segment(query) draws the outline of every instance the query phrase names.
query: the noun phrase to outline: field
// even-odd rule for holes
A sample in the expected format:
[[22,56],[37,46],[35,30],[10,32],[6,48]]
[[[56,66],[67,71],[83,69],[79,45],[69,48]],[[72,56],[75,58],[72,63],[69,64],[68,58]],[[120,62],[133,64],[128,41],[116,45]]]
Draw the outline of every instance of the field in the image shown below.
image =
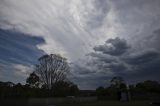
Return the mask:
[[93,102],[89,102],[77,103],[73,103],[66,105],[66,104],[62,106],[149,106],[149,102],[145,101],[136,101],[126,102],[112,101],[97,101]]
[[149,106],[149,102],[147,101],[133,101],[127,102],[111,101],[96,101],[98,100],[92,101],[84,101],[86,102],[82,101],[83,102],[78,101],[74,102],[76,101],[68,101],[55,103],[54,101],[49,101],[45,102],[47,101],[44,102],[44,100],[39,101],[35,100],[31,102],[33,103],[28,103],[28,101],[24,100],[20,100],[14,99],[16,100],[6,100],[0,101],[0,106]]

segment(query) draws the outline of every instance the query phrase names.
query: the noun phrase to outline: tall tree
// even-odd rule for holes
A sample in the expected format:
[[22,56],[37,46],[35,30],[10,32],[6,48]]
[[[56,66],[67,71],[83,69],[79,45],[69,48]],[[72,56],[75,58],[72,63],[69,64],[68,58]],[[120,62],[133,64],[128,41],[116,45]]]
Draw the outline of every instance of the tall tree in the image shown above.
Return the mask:
[[54,83],[58,82],[59,81],[64,81],[66,79],[66,75],[69,71],[69,66],[66,58],[60,56],[60,55],[55,54],[51,54],[49,55],[45,55],[39,58],[38,60],[39,62],[36,66],[36,72],[38,76],[39,76],[42,83],[47,89],[49,89],[53,88]]

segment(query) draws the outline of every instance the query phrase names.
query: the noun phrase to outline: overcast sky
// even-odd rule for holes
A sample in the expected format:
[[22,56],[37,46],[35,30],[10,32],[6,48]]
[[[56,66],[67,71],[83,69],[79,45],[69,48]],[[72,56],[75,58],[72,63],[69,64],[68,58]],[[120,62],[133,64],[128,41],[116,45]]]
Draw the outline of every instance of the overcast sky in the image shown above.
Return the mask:
[[0,81],[7,81],[20,82],[24,83],[26,78],[33,70],[38,58],[43,55],[46,54],[56,53],[68,58],[68,60],[71,66],[71,72],[68,76],[70,80],[77,84],[82,89],[94,89],[99,86],[108,86],[111,78],[115,76],[121,76],[125,79],[127,83],[133,83],[145,80],[155,80],[160,81],[160,43],[159,45],[160,37],[160,0],[0,0]]

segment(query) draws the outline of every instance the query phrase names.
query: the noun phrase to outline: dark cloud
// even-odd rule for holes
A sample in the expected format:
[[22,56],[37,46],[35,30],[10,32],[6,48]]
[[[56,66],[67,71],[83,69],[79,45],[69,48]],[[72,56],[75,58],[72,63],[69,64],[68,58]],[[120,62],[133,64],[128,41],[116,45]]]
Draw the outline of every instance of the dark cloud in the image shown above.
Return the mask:
[[[118,38],[114,38],[116,39],[111,39],[107,40],[105,45],[98,46],[93,49],[96,51],[100,51],[98,52],[90,53],[90,55],[93,59],[91,62],[93,66],[96,66],[99,71],[98,73],[106,72],[108,73],[103,73],[105,77],[101,77],[103,78],[98,80],[100,81],[101,80],[103,81],[108,79],[114,76],[120,76],[124,77],[127,81],[129,83],[133,83],[139,80],[140,81],[149,80],[147,79],[154,80],[159,80],[159,79],[158,75],[160,74],[159,69],[160,71],[160,64],[159,66],[160,60],[160,52],[155,48],[145,48],[141,50],[136,50],[131,47],[126,41],[126,40]],[[112,44],[108,47],[107,43],[111,43]],[[111,73],[109,76],[106,74]],[[97,76],[97,78],[99,77],[101,76]],[[115,48],[117,49],[112,49]],[[96,57],[96,61],[95,59]]]
[[[128,81],[132,81],[134,82],[147,79],[152,79],[159,80],[160,61],[159,57],[160,45],[159,46],[160,36],[160,0],[87,0],[71,0],[69,4],[67,0],[55,1],[34,0],[36,1],[30,0],[23,1],[17,0],[0,0],[0,28],[8,30],[0,30],[0,52],[0,80],[3,79],[20,81],[25,80],[23,74],[27,73],[31,64],[35,64],[38,57],[42,55],[44,50],[45,53],[59,53],[69,58],[74,63],[73,72],[74,79],[70,81],[75,81],[81,88],[92,89],[102,85],[109,84],[106,82],[116,75],[124,77]],[[74,62],[79,59],[80,58],[85,58],[82,63]],[[86,53],[90,53],[88,57],[83,57]],[[96,45],[101,44],[105,41],[105,45]],[[16,32],[16,30],[23,32],[21,33]],[[95,47],[93,52],[91,47]],[[34,5],[35,2],[38,5]],[[128,46],[132,44],[132,47]],[[16,29],[13,31],[9,30]]]
[[[74,66],[74,71],[76,72],[74,77],[72,80],[79,84],[82,87],[87,89],[88,88],[93,88],[95,87],[104,85],[109,84],[110,79],[115,76],[121,76],[125,79],[127,83],[134,83],[137,81],[142,81],[150,79],[151,80],[158,80],[159,78],[157,74],[159,74],[158,70],[160,69],[159,63],[160,57],[159,51],[157,49],[153,48],[144,48],[144,50],[135,50],[130,44],[129,45],[125,39],[118,38],[116,37],[117,38],[108,39],[104,45],[94,47],[95,52],[93,52],[86,56],[92,57],[91,58],[87,64],[82,64],[84,65],[78,64],[75,68]],[[90,84],[86,86],[85,85],[85,84]]]
[[116,59],[112,56],[106,54],[100,53],[90,53],[89,55],[96,59],[99,59],[94,61],[97,61],[99,60],[104,62],[107,63],[116,62]]
[[108,81],[112,78],[108,75],[106,74],[108,73],[102,72],[96,72],[94,73],[87,74],[85,75],[86,74],[80,75],[76,74],[76,75],[71,77],[70,79],[79,85],[80,89],[95,89],[96,87],[109,84],[109,82]]
[[144,43],[147,43],[147,39],[149,41],[147,46],[150,46],[148,47],[152,46],[152,47],[157,49],[160,50],[160,44],[159,46],[160,42],[159,44],[160,40],[160,29],[155,29],[157,30],[154,30],[152,34],[148,37],[146,38],[146,42]]
[[150,49],[152,50],[147,50],[136,53],[130,54],[130,56],[123,57],[125,58],[125,62],[129,63],[127,64],[137,65],[141,65],[146,63],[151,62],[156,59],[159,58],[160,55],[158,51],[154,50]]
[[147,62],[143,63],[145,64],[136,65],[132,65],[128,68],[131,68],[125,72],[121,73],[120,75],[126,79],[128,83],[134,83],[146,80],[153,80],[160,81],[159,74],[160,76],[160,67],[159,62],[160,64],[160,58],[158,58],[153,60],[150,62],[145,63]]
[[101,45],[94,47],[94,50],[97,51],[102,52],[102,53],[111,55],[115,56],[124,54],[129,48],[129,44],[128,46],[127,41],[118,37],[114,38],[116,39],[108,39],[104,45]]
[[72,66],[71,66],[73,71],[75,71],[72,73],[75,73],[79,75],[85,75],[93,73],[95,73],[95,70],[93,70],[90,68],[80,64],[72,64]]
[[[157,35],[160,35],[160,29],[158,29],[153,32],[153,33]],[[159,38],[159,40],[160,40],[160,39]]]

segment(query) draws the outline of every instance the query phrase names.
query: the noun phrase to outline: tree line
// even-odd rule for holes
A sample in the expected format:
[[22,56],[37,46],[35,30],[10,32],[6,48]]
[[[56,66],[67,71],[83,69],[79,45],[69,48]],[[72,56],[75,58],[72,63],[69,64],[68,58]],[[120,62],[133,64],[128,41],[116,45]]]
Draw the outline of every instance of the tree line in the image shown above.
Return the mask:
[[119,93],[122,92],[129,93],[130,99],[133,100],[139,100],[150,99],[151,96],[160,95],[160,85],[159,83],[155,81],[148,80],[146,81],[137,83],[137,84],[132,85],[128,85],[128,86],[124,83],[119,83],[115,84],[111,83],[110,86],[106,87],[101,86],[99,87],[95,90],[79,90],[77,86],[77,85],[74,84],[70,82],[56,82],[58,83],[54,84],[55,88],[50,90],[42,87],[34,87],[31,85],[27,84],[23,85],[20,83],[15,84],[11,82],[0,82],[0,99],[11,98],[27,98],[36,97],[40,98],[53,97],[62,97],[73,96],[78,97],[97,96],[99,100],[120,100]]
[[151,97],[156,98],[160,98],[160,83],[156,81],[148,80],[134,84],[127,85],[125,81],[122,77],[113,77],[110,82],[111,83],[110,86],[106,87],[101,86],[96,89],[96,94],[98,97],[98,99],[103,100],[119,100],[120,102],[122,93],[126,95],[126,99],[127,101],[132,100],[148,100],[153,98]]
[[39,58],[38,62],[35,66],[35,70],[27,77],[26,82],[23,86],[21,83],[15,84],[12,82],[0,82],[0,97],[1,99],[6,98],[18,98],[43,97],[56,97],[77,96],[97,96],[99,100],[110,100],[108,99],[115,100],[120,100],[121,97],[120,97],[122,93],[127,94],[127,98],[130,99],[146,99],[150,96],[147,95],[155,94],[159,94],[160,96],[160,85],[158,82],[154,81],[150,81],[150,80],[139,83],[132,85],[127,85],[125,81],[122,77],[116,76],[118,77],[113,77],[110,82],[110,86],[106,87],[99,87],[95,90],[79,90],[78,86],[67,79],[67,75],[70,69],[69,65],[68,64],[67,59],[59,55],[55,54],[51,54],[49,55],[45,55]]

